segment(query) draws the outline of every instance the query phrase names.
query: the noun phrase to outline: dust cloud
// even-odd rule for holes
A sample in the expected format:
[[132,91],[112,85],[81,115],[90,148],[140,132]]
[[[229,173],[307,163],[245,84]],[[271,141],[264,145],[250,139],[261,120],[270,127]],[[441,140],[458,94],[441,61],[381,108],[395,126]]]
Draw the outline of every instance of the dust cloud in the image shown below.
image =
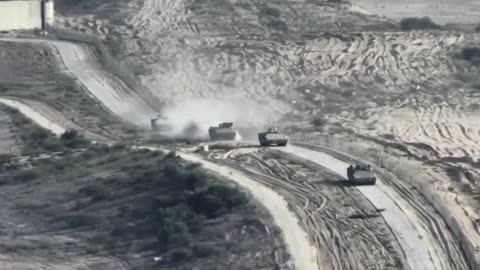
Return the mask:
[[171,127],[170,135],[175,136],[202,137],[208,136],[208,127],[215,126],[222,122],[234,122],[233,128],[240,131],[237,137],[245,137],[246,130],[253,129],[257,129],[271,121],[268,109],[263,107],[257,102],[247,99],[239,99],[223,100],[211,98],[191,98],[163,108],[162,115],[168,119],[163,122]]

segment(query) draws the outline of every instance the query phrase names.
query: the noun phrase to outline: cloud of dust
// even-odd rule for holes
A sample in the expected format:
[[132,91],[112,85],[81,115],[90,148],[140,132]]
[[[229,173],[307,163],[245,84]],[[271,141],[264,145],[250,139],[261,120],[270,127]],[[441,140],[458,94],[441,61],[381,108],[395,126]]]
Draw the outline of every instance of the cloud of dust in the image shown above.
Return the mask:
[[[233,128],[240,131],[238,138],[242,138],[243,130],[251,128],[259,128],[269,122],[269,110],[256,102],[245,98],[241,99],[221,100],[209,98],[191,98],[163,108],[162,115],[169,118],[164,122],[172,127],[171,135],[176,136],[183,136],[188,135],[194,137],[208,137],[208,127],[215,126],[222,122],[233,122]],[[196,126],[196,130],[192,128],[192,124]],[[185,131],[189,128],[189,132]]]

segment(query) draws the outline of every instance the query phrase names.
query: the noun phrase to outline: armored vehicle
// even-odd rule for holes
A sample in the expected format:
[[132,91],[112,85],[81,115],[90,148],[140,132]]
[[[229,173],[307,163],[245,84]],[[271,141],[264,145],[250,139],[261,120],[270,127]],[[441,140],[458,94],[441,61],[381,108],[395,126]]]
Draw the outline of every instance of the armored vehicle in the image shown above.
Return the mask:
[[235,140],[237,132],[232,128],[233,124],[232,122],[222,122],[224,123],[220,123],[217,127],[211,127],[208,129],[209,135],[211,140]]
[[365,166],[359,165],[352,165],[347,168],[347,176],[352,185],[375,185],[376,183],[376,176],[369,165]]
[[286,146],[288,142],[288,137],[284,135],[272,130],[273,129],[269,129],[265,132],[258,133],[258,138],[261,146],[268,146],[273,145],[282,146]]
[[[172,127],[166,123],[166,121],[168,118],[160,116],[159,114],[156,118],[152,118],[151,121],[151,126],[152,130],[156,132],[163,131],[167,131],[171,130]],[[159,120],[164,120],[159,122]]]

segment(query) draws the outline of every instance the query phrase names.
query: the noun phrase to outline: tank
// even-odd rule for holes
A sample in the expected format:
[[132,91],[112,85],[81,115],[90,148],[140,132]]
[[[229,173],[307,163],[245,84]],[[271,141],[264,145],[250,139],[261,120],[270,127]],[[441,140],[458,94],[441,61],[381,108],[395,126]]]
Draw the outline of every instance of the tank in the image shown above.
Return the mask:
[[237,132],[233,129],[233,123],[231,122],[224,122],[217,125],[219,126],[216,127],[211,127],[208,129],[209,135],[211,140],[235,140]]
[[348,179],[352,185],[375,185],[376,183],[376,179],[377,179],[375,174],[369,165],[365,166],[361,165],[351,165],[351,166],[347,168],[347,175]]
[[53,0],[44,0],[44,17],[45,23],[46,25],[51,26],[54,24],[54,4]]
[[272,129],[269,129],[265,132],[258,133],[258,138],[261,146],[268,146],[273,145],[282,146],[286,146],[288,142],[288,138],[286,135],[278,133],[277,131],[273,131]]

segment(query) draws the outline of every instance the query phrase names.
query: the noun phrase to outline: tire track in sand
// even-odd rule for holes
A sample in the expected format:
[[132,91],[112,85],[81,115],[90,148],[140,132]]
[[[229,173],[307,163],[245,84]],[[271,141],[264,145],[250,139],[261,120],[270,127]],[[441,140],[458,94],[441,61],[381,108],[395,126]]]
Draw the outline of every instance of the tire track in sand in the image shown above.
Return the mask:
[[336,185],[336,176],[312,163],[273,153],[268,150],[244,154],[230,154],[227,159],[223,154],[210,154],[208,158],[215,162],[230,166],[245,173],[251,178],[272,189],[285,199],[301,221],[301,225],[307,232],[311,241],[319,251],[317,261],[320,268],[326,270],[333,269],[337,270],[356,269],[403,269],[401,265],[403,260],[399,248],[382,218],[378,216],[375,209],[354,189]]

